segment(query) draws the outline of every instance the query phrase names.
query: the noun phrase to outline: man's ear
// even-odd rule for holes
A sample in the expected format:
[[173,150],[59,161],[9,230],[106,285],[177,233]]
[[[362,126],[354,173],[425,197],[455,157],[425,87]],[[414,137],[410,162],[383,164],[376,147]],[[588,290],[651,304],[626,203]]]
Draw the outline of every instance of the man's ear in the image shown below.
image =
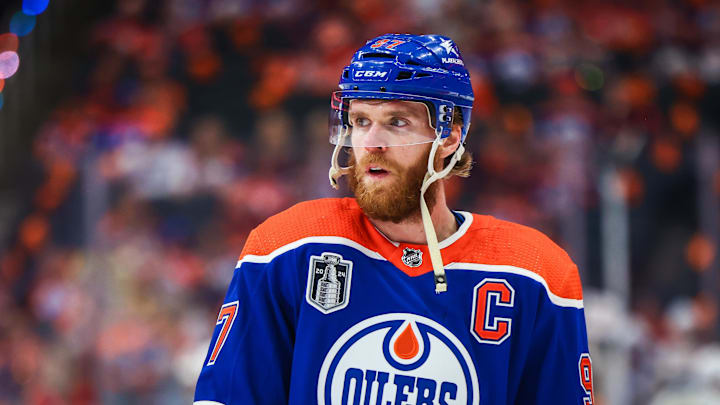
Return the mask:
[[457,149],[460,143],[462,127],[461,125],[453,125],[451,133],[448,137],[444,139],[443,143],[439,147],[437,153],[443,159],[447,157],[452,155]]

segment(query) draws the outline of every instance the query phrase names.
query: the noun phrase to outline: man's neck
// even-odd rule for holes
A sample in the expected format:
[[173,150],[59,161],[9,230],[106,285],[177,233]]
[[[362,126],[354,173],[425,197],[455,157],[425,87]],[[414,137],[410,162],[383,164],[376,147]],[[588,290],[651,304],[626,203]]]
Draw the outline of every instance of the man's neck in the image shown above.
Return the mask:
[[[369,218],[370,222],[383,234],[392,241],[396,242],[416,244],[427,244],[422,218],[419,215],[401,222],[397,223]],[[447,205],[443,190],[438,190],[436,201],[431,213],[432,220],[436,233],[439,243],[457,231],[458,227],[455,217]]]

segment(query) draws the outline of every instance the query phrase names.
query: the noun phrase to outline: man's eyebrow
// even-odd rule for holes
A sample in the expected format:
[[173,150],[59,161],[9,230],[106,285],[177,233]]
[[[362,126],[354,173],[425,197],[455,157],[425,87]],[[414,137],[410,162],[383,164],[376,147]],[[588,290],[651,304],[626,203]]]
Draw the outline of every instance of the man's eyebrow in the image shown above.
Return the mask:
[[[383,113],[386,116],[415,117],[416,118],[422,115],[421,114],[406,110],[397,110],[391,110]],[[368,114],[365,111],[356,109],[349,112],[349,115],[354,117],[357,116],[363,116]]]
[[417,117],[420,115],[419,114],[412,111],[404,110],[392,110],[387,113],[387,115],[395,116],[408,117]]

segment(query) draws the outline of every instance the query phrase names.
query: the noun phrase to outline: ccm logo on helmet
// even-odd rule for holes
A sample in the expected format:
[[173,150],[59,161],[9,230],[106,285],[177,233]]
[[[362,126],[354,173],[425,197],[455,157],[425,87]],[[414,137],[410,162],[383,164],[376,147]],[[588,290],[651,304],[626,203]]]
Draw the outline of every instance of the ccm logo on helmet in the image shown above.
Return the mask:
[[382,78],[386,76],[388,72],[386,71],[375,71],[363,70],[359,70],[354,72],[354,77],[359,78],[357,77],[376,78]]

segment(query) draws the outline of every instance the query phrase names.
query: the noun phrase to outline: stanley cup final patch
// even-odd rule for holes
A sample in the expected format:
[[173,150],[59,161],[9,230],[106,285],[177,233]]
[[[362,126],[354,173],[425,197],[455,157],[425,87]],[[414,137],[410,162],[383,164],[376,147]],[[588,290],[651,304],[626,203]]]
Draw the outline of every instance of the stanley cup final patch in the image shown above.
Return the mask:
[[348,260],[344,260],[342,256],[336,253],[323,252],[321,256],[310,256],[310,260],[306,296],[306,302],[323,313],[327,314],[344,308],[348,305],[352,272],[352,262]]

